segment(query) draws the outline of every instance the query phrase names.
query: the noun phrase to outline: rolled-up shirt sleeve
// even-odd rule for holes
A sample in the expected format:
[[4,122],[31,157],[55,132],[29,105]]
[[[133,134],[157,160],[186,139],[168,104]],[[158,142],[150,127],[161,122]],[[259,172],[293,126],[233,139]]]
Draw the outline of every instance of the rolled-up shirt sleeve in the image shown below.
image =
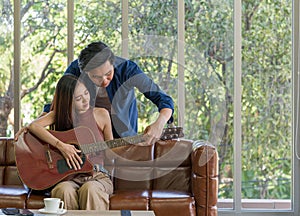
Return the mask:
[[164,108],[168,108],[172,110],[172,115],[174,111],[174,103],[172,98],[167,94],[150,78],[139,68],[137,64],[131,61],[128,61],[127,71],[126,76],[127,81],[125,82],[127,83],[131,86],[137,87],[139,91],[145,95],[145,97],[152,101],[157,107],[159,111]]

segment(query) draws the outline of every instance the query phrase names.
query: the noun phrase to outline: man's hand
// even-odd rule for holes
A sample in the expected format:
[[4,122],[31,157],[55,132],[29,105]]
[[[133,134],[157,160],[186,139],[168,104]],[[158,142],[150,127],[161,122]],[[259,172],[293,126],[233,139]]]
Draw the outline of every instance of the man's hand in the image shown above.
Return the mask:
[[157,124],[154,123],[148,126],[147,126],[144,132],[144,139],[145,137],[144,147],[146,144],[146,146],[155,144],[156,141],[160,139],[163,130],[163,126],[161,126]]
[[172,114],[172,110],[168,108],[165,108],[161,110],[157,119],[155,122],[148,126],[146,128],[144,131],[145,140],[146,140],[143,145],[145,146],[154,144],[156,141],[160,139],[162,135],[163,129],[165,125],[170,118]]

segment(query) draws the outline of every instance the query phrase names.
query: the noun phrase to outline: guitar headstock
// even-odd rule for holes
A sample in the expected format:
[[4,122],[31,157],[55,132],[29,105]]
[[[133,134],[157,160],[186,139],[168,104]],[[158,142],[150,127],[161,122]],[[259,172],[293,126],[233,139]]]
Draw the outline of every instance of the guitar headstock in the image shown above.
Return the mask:
[[163,131],[162,135],[160,139],[162,140],[175,139],[179,138],[184,137],[183,128],[181,127],[174,126],[172,127],[168,127],[163,129]]

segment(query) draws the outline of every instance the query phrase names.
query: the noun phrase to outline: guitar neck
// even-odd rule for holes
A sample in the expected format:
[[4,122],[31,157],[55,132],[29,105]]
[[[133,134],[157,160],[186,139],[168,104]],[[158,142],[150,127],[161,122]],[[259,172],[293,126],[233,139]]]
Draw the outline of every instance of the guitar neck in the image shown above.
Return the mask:
[[[114,148],[144,142],[146,141],[144,136],[145,135],[142,134],[134,136],[121,138],[107,141],[103,141],[92,143],[80,145],[81,149],[85,155],[90,153],[97,152],[110,148]],[[179,138],[184,136],[183,132],[181,127],[174,127],[172,128],[164,128],[163,132],[160,138],[160,139],[164,140],[171,139]]]
[[92,143],[80,145],[80,147],[84,154],[89,154],[94,152],[98,152],[109,148],[114,148],[128,145],[135,144],[142,142],[146,141],[145,140],[143,137],[143,135],[138,135],[134,136],[115,139],[107,141],[103,141]]

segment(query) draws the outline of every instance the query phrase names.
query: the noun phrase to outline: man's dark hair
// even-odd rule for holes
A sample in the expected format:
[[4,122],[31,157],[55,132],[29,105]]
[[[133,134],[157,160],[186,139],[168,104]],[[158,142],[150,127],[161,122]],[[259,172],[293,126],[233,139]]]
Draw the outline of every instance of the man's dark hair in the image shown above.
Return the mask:
[[115,57],[114,55],[110,48],[105,44],[103,42],[99,41],[100,42],[95,42],[91,43],[84,48],[80,53],[79,57],[78,58],[78,63],[80,70],[84,72],[88,72],[100,66],[106,62],[108,60],[112,65],[114,62]]

